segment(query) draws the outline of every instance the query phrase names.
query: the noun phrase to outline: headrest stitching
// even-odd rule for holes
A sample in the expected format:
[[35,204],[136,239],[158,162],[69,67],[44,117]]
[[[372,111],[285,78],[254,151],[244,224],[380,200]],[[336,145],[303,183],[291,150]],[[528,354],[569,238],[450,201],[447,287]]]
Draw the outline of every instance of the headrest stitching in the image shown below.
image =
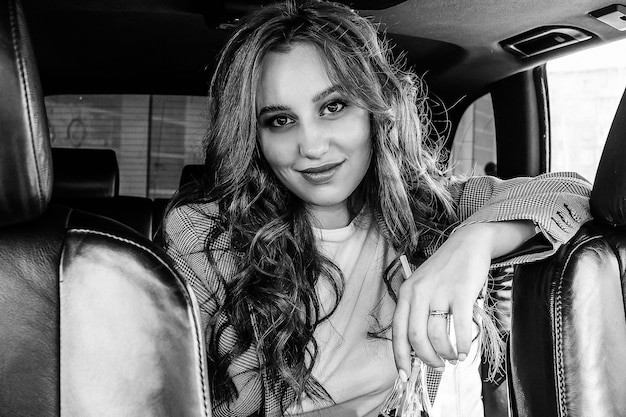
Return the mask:
[[45,205],[43,194],[41,173],[38,159],[36,155],[35,148],[33,141],[35,136],[33,131],[32,108],[30,97],[28,92],[26,74],[24,62],[18,43],[17,39],[20,38],[17,11],[17,5],[15,1],[9,1],[9,14],[11,29],[12,43],[19,71],[20,79],[22,88],[26,102],[28,122],[28,127],[30,132],[31,150],[33,154],[33,159],[36,165],[36,170],[38,178],[38,199],[40,207]]

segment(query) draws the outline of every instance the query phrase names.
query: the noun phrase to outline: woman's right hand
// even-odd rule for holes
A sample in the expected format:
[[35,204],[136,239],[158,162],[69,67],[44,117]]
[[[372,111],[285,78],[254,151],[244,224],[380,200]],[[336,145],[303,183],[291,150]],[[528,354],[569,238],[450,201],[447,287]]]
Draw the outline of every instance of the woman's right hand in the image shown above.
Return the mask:
[[[464,360],[470,350],[472,339],[473,307],[487,279],[492,259],[513,251],[534,234],[534,223],[525,221],[476,223],[460,227],[453,232],[446,242],[428,259],[401,285],[393,321],[393,347],[396,366],[410,375],[410,363],[411,349],[425,363],[434,368],[441,368],[445,365],[444,361]],[[451,340],[448,331],[448,320],[442,312],[453,316],[455,340]]]

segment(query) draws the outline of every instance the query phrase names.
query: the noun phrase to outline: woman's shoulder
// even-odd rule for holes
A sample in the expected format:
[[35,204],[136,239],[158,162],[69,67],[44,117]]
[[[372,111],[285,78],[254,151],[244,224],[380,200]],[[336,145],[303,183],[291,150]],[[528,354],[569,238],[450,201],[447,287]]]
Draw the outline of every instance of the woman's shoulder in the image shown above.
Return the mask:
[[193,203],[189,203],[177,206],[170,210],[166,217],[166,221],[170,220],[175,221],[183,221],[187,219],[199,220],[203,218],[214,219],[219,213],[218,203],[214,202],[197,202]]
[[175,241],[184,246],[194,245],[198,243],[203,244],[216,228],[218,225],[217,217],[218,219],[219,209],[217,204],[212,202],[197,202],[178,206],[169,211],[164,220],[164,229],[166,241]]

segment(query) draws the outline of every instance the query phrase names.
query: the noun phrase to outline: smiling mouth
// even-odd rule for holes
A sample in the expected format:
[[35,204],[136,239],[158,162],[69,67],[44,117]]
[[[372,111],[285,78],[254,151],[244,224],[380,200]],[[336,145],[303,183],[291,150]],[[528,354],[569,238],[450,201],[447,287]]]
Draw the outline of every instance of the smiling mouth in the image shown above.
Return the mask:
[[330,181],[334,176],[336,172],[343,162],[339,163],[331,163],[316,167],[308,168],[304,170],[300,171],[301,175],[309,182],[315,185],[319,185],[324,184]]

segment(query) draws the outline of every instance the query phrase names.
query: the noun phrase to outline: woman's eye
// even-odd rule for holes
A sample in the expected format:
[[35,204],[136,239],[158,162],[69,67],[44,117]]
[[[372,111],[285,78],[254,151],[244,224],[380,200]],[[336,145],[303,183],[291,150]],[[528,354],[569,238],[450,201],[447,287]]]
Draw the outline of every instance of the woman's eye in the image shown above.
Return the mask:
[[294,122],[294,120],[293,119],[289,117],[284,115],[280,115],[273,118],[269,121],[269,125],[273,127],[283,127],[288,125]]
[[343,110],[347,105],[345,102],[339,101],[333,101],[329,103],[324,107],[322,114],[330,114],[337,113]]

